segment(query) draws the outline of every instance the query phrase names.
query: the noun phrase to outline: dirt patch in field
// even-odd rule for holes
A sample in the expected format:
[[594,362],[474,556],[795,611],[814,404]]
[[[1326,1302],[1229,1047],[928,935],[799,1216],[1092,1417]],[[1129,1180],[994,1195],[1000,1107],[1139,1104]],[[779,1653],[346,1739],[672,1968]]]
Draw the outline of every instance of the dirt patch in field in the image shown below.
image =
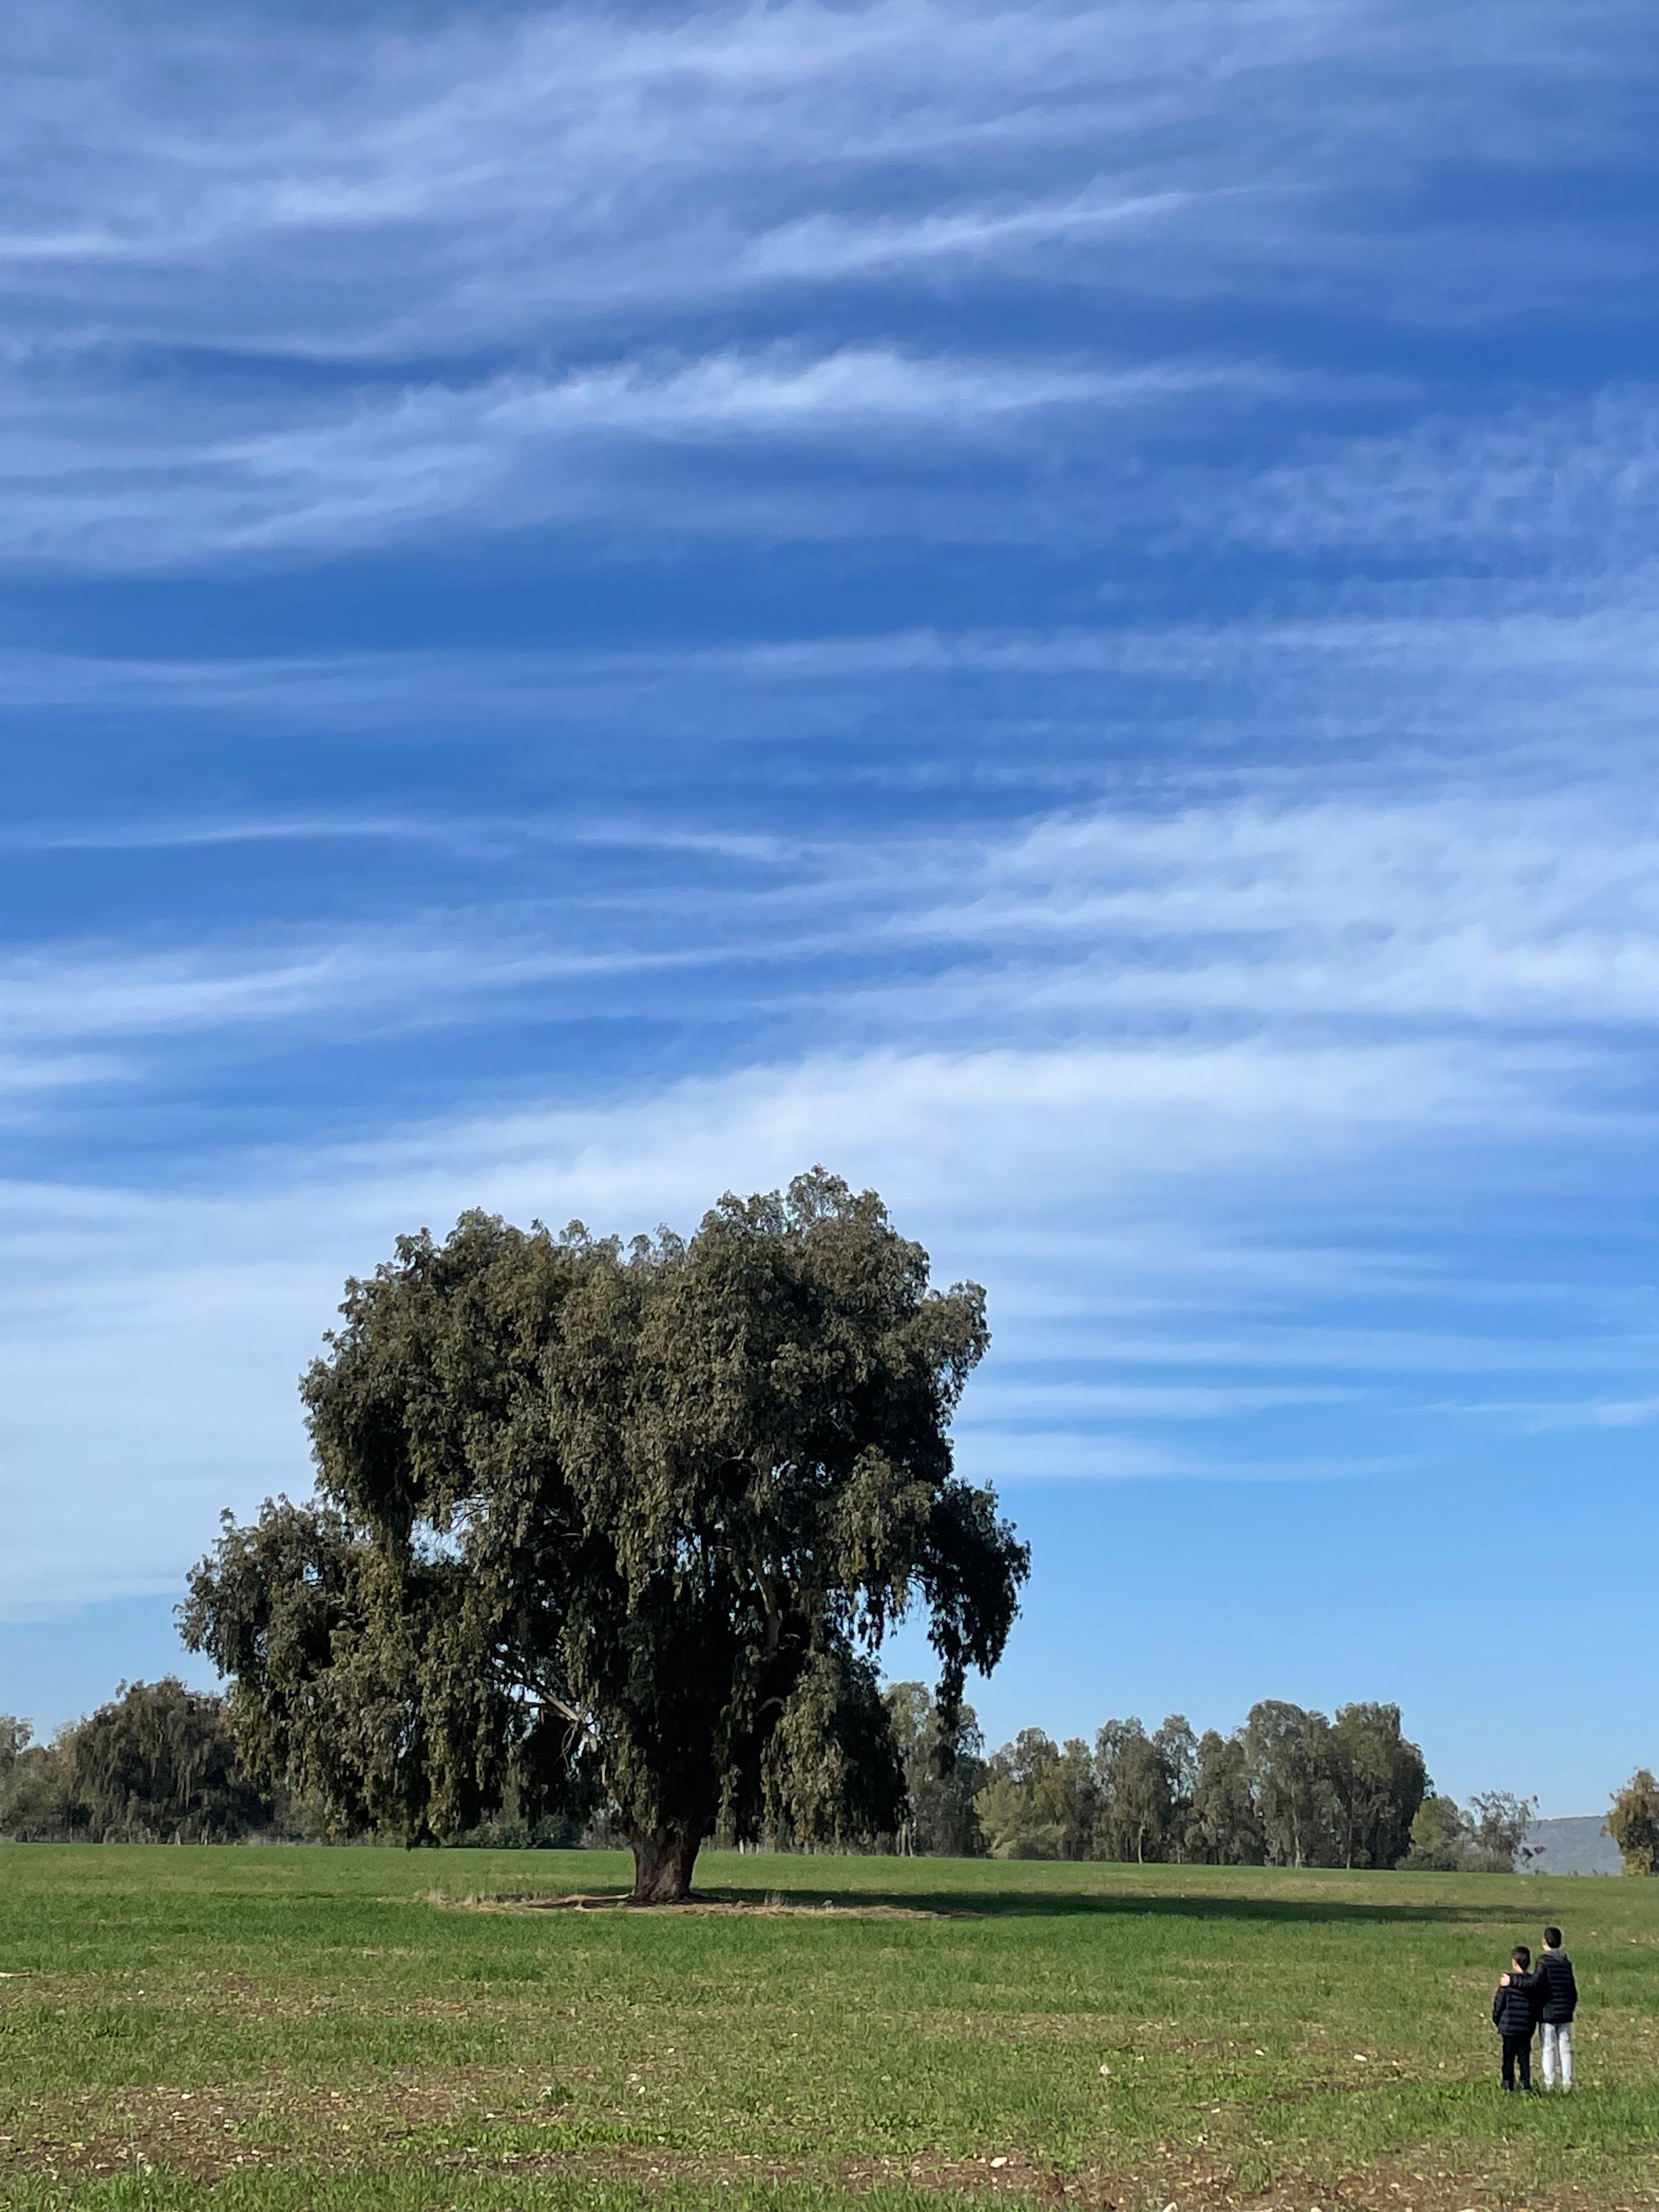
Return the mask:
[[557,2167],[594,2184],[626,2182],[662,2188],[665,2204],[683,2206],[691,2191],[713,2197],[738,2183],[763,2187],[829,2184],[855,2196],[901,2187],[957,2201],[975,2198],[1063,2212],[1497,2212],[1499,2207],[1529,2212],[1653,2212],[1659,2193],[1583,2183],[1540,2189],[1524,2185],[1500,2167],[1476,2176],[1392,2163],[1332,2180],[1286,2172],[1271,2190],[1244,2189],[1225,2165],[1152,2156],[1121,2171],[1058,2169],[1015,2152],[954,2159],[939,2154],[842,2160],[830,2170],[739,2152],[714,2156],[636,2146],[612,2149],[493,2156],[487,2151],[460,2155],[468,2170],[524,2173]]
[[723,1915],[845,1920],[918,1922],[983,1917],[878,1904],[808,1903],[775,1898],[751,1899],[695,1896],[674,1904],[639,1905],[625,1894],[574,1893],[565,1895],[514,1893],[455,1895],[432,1892],[424,1901],[442,1910],[502,1913],[577,1912],[625,1912],[640,1916]]
[[0,2171],[40,2172],[52,2179],[162,2171],[210,2183],[249,2169],[333,2170],[367,2161],[377,2169],[402,2163],[412,2154],[442,2163],[446,2149],[432,2146],[433,2131],[480,2132],[499,2125],[547,2125],[568,2109],[543,2075],[526,2069],[473,2068],[417,2073],[331,2088],[280,2081],[191,2088],[135,2084],[43,2100],[0,2117]]
[[619,2181],[663,2192],[664,2204],[684,2205],[693,2193],[715,2199],[735,2185],[767,2187],[810,2183],[859,2195],[894,2188],[1076,2212],[1481,2212],[1524,2205],[1531,2212],[1653,2212],[1659,2190],[1583,2183],[1530,2189],[1517,2181],[1500,2152],[1480,2176],[1392,2160],[1334,2180],[1285,2172],[1271,2189],[1246,2188],[1225,2161],[1151,2153],[1121,2170],[1056,2168],[1018,2152],[844,2158],[827,2167],[757,2154],[713,2153],[631,2142],[517,2149],[488,2138],[489,2126],[556,2123],[561,2108],[518,2069],[410,2077],[380,2086],[371,2106],[359,2094],[249,2084],[191,2092],[155,2086],[106,2092],[99,2102],[31,2113],[37,2124],[26,2142],[0,2134],[0,2174],[25,2172],[71,2184],[118,2175],[176,2174],[208,2185],[258,2171],[389,2175],[410,2171],[523,2178],[557,2171],[596,2186]]

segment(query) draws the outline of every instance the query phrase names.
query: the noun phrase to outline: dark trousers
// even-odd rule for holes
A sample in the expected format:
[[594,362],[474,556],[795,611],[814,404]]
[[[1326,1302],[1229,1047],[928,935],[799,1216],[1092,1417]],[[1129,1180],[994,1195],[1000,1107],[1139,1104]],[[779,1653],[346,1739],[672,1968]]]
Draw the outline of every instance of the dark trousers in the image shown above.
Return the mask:
[[1528,2029],[1523,2033],[1503,2033],[1501,2066],[1503,2087],[1511,2092],[1516,2087],[1516,2070],[1518,2061],[1520,2089],[1529,2092],[1531,2086],[1531,2057],[1532,2031]]

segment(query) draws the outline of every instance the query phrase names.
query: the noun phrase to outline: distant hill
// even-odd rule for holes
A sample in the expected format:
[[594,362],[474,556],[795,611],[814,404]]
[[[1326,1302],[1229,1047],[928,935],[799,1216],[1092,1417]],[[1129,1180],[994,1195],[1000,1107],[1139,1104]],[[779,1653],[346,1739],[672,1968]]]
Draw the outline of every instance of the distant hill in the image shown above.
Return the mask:
[[1527,1832],[1527,1844],[1540,1854],[1528,1863],[1527,1872],[1551,1875],[1620,1875],[1622,1863],[1613,1840],[1601,1834],[1601,1815],[1586,1815],[1534,1821]]

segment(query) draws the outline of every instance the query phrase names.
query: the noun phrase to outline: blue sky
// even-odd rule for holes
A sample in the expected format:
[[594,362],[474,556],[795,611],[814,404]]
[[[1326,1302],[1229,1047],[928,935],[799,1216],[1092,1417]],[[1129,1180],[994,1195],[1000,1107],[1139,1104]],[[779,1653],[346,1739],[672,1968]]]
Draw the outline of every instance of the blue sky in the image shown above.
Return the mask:
[[1650,10],[1591,0],[1459,9],[1360,0],[594,9],[62,7],[8,27],[0,697],[7,798],[0,834],[0,1702],[48,1723],[173,1662],[169,1609],[220,1512],[308,1480],[294,1385],[351,1272],[468,1205],[631,1232],[820,1161],[879,1188],[945,1274],[987,1283],[996,1341],[959,1422],[961,1465],[997,1482],[1036,1560],[1025,1619],[980,1705],[992,1735],[1136,1713],[1231,1725],[1255,1698],[1398,1697],[1443,1787],[1510,1786],[1577,1813],[1657,1757],[1650,1632],[1659,1336],[1655,551],[1659,458],[1656,69]]

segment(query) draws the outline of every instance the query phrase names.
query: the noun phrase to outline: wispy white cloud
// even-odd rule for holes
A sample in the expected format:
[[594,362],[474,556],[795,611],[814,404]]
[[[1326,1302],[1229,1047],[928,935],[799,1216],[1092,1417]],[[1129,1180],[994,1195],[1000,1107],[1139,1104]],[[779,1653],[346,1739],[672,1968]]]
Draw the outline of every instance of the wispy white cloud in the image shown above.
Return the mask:
[[[1516,803],[1454,797],[1265,808],[1252,804],[1186,811],[1162,819],[1118,810],[1048,823],[990,857],[981,894],[908,919],[917,931],[975,939],[1012,963],[963,988],[1036,1011],[1177,1011],[1189,1018],[1231,1011],[1279,1022],[1302,1015],[1591,1027],[1659,1018],[1659,817],[1640,805],[1557,797]],[[1021,951],[1041,943],[1047,954],[1039,966]]]
[[[229,1178],[148,1192],[66,1185],[13,1186],[3,1209],[0,1355],[9,1421],[0,1603],[173,1584],[218,1510],[307,1479],[290,1379],[317,1342],[343,1278],[381,1257],[394,1234],[423,1221],[442,1228],[467,1204],[609,1228],[691,1219],[720,1188],[773,1183],[817,1157],[878,1184],[932,1246],[941,1273],[988,1273],[1006,1382],[994,1363],[967,1415],[963,1463],[995,1476],[1263,1476],[1375,1472],[1396,1463],[1393,1449],[1195,1451],[1158,1433],[1158,1426],[1345,1405],[1360,1377],[1370,1392],[1405,1373],[1549,1372],[1632,1358],[1631,1342],[1547,1341],[1534,1328],[1501,1335],[1307,1318],[1306,1297],[1274,1262],[1329,1224],[1331,1204],[1370,1208],[1386,1187],[1394,1218],[1444,1203],[1433,1154],[1450,1137],[1484,1149],[1532,1109],[1516,1075],[1468,1048],[1423,1043],[1367,1048],[1121,1043],[1114,1048],[840,1054],[684,1081],[647,1095],[411,1127],[356,1146],[240,1158]],[[1254,1329],[1236,1323],[1247,1254],[1218,1255],[1214,1236],[1223,1214],[1256,1239],[1255,1298],[1273,1297]],[[68,1465],[100,1486],[95,1526],[48,1470]],[[1065,1364],[1082,1359],[1094,1380],[1072,1388]],[[1363,1432],[1390,1437],[1372,1404]],[[120,1486],[96,1474],[119,1459]]]
[[1293,1041],[1316,1084],[1346,1054],[1433,1047],[1463,1055],[1460,1088],[1484,1067],[1483,1111],[1534,1097],[1544,1113],[1613,1102],[1631,1077],[1618,1030],[1649,1030],[1659,1018],[1659,824],[1650,809],[1590,798],[1482,799],[1429,788],[1413,796],[1096,807],[1001,834],[811,840],[605,819],[273,818],[35,833],[46,850],[343,837],[440,843],[471,858],[530,850],[686,854],[698,872],[683,894],[659,878],[641,903],[627,872],[556,899],[494,902],[371,926],[263,931],[258,940],[133,951],[87,944],[43,945],[0,958],[0,1006],[14,1042],[58,1055],[168,1036],[360,1022],[427,1028],[533,1008],[544,1018],[565,994],[603,983],[612,1012],[626,1012],[669,974],[735,1005],[815,1004],[846,1034],[956,1048],[967,1038],[1116,1048],[1126,1034],[1207,1040],[1243,1051],[1253,1038]]
[[[856,944],[870,959],[946,960],[911,988],[836,986],[832,1028],[869,1042],[577,1105],[453,1118],[337,1148],[238,1156],[191,1185],[144,1192],[46,1183],[8,1194],[0,1364],[11,1376],[5,1603],[172,1584],[218,1507],[305,1480],[289,1384],[343,1277],[421,1219],[441,1226],[466,1204],[611,1226],[689,1217],[720,1187],[775,1182],[816,1157],[876,1182],[933,1243],[941,1268],[989,1277],[1000,1347],[963,1427],[964,1463],[1000,1480],[1386,1473],[1416,1448],[1396,1437],[1401,1377],[1526,1376],[1540,1384],[1534,1427],[1562,1420],[1548,1378],[1650,1363],[1653,1333],[1630,1314],[1553,1328],[1550,1298],[1498,1326],[1490,1294],[1423,1264],[1422,1224],[1523,1180],[1534,1227],[1558,1159],[1597,1133],[1599,1182],[1651,1141],[1613,1024],[1652,1026],[1653,829],[1638,812],[1428,793],[1417,798],[1065,814],[1007,837],[813,851],[817,888],[791,884],[803,945]],[[76,948],[9,963],[8,1017],[21,1082],[137,1081],[136,1054],[187,1033],[228,1054],[239,1031],[471,1019],[492,995],[545,992],[603,969],[613,994],[664,960],[798,957],[777,931],[755,926],[771,892],[732,886],[708,907],[704,952],[623,938],[601,961],[540,925],[492,934],[489,916],[236,961],[210,949],[140,960]],[[1241,1443],[1238,1423],[1345,1411],[1363,1449]],[[132,1485],[92,1534],[48,1467],[100,1468],[118,1454]],[[1571,1416],[1607,1428],[1647,1418],[1640,1390],[1613,1389]],[[1370,1256],[1344,1241],[1343,1219],[1377,1219]],[[1194,1424],[1231,1431],[1219,1452],[1174,1438]],[[1474,1398],[1470,1412],[1512,1429],[1515,1413]]]
[[1211,1420],[1291,1407],[1352,1403],[1360,1394],[1352,1388],[1315,1384],[1238,1385],[1065,1382],[1047,1375],[1040,1381],[1022,1382],[998,1376],[988,1389],[976,1393],[970,1424],[978,1431],[1034,1423],[1047,1426],[1068,1419]]
[[0,528],[0,557],[143,568],[197,559],[211,551],[341,551],[459,515],[488,530],[538,522],[668,532],[726,529],[785,536],[893,527],[890,498],[876,487],[748,492],[682,484],[671,496],[639,467],[646,451],[754,444],[884,449],[894,460],[919,439],[936,459],[960,442],[998,441],[1028,417],[1145,408],[1204,392],[1248,397],[1293,390],[1296,380],[1247,363],[1164,362],[1116,366],[923,356],[888,345],[844,346],[822,354],[779,345],[724,349],[692,359],[635,356],[553,374],[521,370],[474,383],[428,382],[323,403],[288,400],[282,426],[246,429],[246,402],[223,405],[214,426],[198,395],[174,392],[163,416],[153,392],[90,419],[86,400],[48,398],[19,384],[10,397],[8,525]]
[[533,827],[506,817],[457,821],[429,817],[319,812],[309,814],[266,814],[137,818],[15,823],[0,829],[0,849],[17,853],[54,854],[183,851],[225,846],[295,843],[406,842],[417,845],[443,844],[483,854],[534,833]]
[[857,217],[829,212],[804,216],[759,234],[739,264],[750,276],[822,282],[911,267],[920,264],[999,259],[1024,249],[1080,241],[1118,228],[1151,226],[1190,210],[1194,200],[1212,201],[1218,194],[1176,191],[1105,193],[1088,189],[1066,198],[1000,206],[980,204],[906,218],[890,216]]
[[971,1427],[961,1437],[958,1462],[973,1480],[996,1484],[1062,1481],[1316,1482],[1402,1475],[1418,1465],[1410,1455],[1284,1458],[1265,1460],[1179,1450],[1143,1437],[1119,1437],[1108,1431],[1047,1430],[1014,1440],[989,1437]]
[[[1659,485],[1659,393],[1631,381],[1584,401],[1513,404],[1499,417],[1437,415],[1379,434],[1366,421],[1389,397],[1377,378],[1297,370],[1237,355],[1054,358],[926,351],[884,341],[810,349],[796,343],[631,350],[596,363],[271,396],[256,408],[240,390],[213,397],[177,382],[90,397],[27,369],[0,375],[0,422],[9,425],[0,561],[145,569],[228,554],[327,555],[427,534],[441,523],[488,532],[538,526],[631,544],[642,533],[665,546],[721,534],[765,542],[929,534],[984,543],[1175,552],[1222,541],[1302,558],[1320,551],[1492,565],[1517,581],[1554,582],[1558,602],[1438,610],[1441,624],[1593,616],[1632,605],[1650,563]],[[1215,458],[1164,465],[1176,428],[1200,441],[1267,410],[1276,428]],[[994,639],[930,640],[910,639],[912,659],[994,656]],[[1073,662],[1122,650],[1079,631],[1069,640]],[[1024,649],[1062,662],[1067,641],[1053,636]],[[761,453],[773,468],[756,479],[731,465]],[[1317,402],[1322,427],[1297,428],[1298,413]],[[1022,641],[1009,638],[1000,654],[1017,666]]]
[[[1555,172],[1602,185],[1649,154],[1628,87],[1650,68],[1642,10],[1517,0],[1495,48],[1488,17],[1397,0],[771,8],[430,13],[416,35],[363,18],[21,16],[0,281],[5,562],[94,573],[106,638],[134,635],[110,574],[439,549],[458,569],[483,532],[536,532],[538,573],[615,562],[623,647],[499,651],[11,654],[0,668],[14,729],[184,733],[214,762],[135,808],[116,791],[75,820],[45,776],[3,837],[8,854],[143,882],[246,866],[234,926],[198,901],[53,924],[26,902],[0,968],[5,1114],[42,1166],[0,1211],[1,1604],[173,1584],[217,1511],[306,1479],[292,1386],[348,1271],[470,1203],[628,1229],[823,1159],[879,1185],[949,1272],[987,1275],[999,1344],[964,1419],[963,1463],[1003,1480],[1377,1474],[1423,1456],[1425,1388],[1575,1398],[1592,1426],[1646,1420],[1654,1333],[1603,1284],[1504,1285],[1510,1248],[1651,1179],[1651,1031],[1659,1010],[1650,559],[1659,404],[1638,356],[1588,398],[1500,338],[1652,274],[1653,237],[1635,222],[1573,223]],[[410,1126],[354,1076],[353,1043],[407,1031],[653,1016],[682,1045],[507,1113],[487,1054],[444,1053],[448,1108]],[[790,547],[839,572],[867,540],[922,581],[757,608],[766,641],[673,643],[657,563],[696,561]],[[362,1135],[232,1149],[191,1080],[320,1044],[304,1076]],[[269,741],[273,733],[353,752],[349,804]],[[327,875],[329,922],[260,915],[255,878],[288,866],[284,917]],[[427,781],[399,744],[464,732],[466,769]],[[627,788],[544,801],[596,756],[629,765]],[[279,591],[225,637],[305,628]],[[124,1151],[127,1109],[167,1137]],[[890,633],[787,635],[885,618]]]
[[[1576,1052],[1508,1034],[1565,1007],[1559,976],[1540,998],[1537,958],[1559,941],[1644,940],[1653,927],[1644,825],[1586,815],[1552,843],[1527,808],[1431,798],[1411,808],[1217,806],[1171,817],[1065,817],[975,851],[946,842],[859,857],[860,915],[885,870],[889,907],[927,939],[1043,952],[1045,969],[975,1001],[950,1048],[921,1050],[906,1008],[882,1042],[576,1106],[448,1120],[325,1153],[306,1148],[227,1163],[212,1182],[143,1193],[66,1184],[13,1188],[4,1208],[0,1364],[9,1376],[4,1603],[172,1585],[218,1509],[306,1479],[290,1384],[348,1271],[372,1263],[398,1231],[477,1205],[609,1226],[690,1218],[720,1187],[775,1182],[816,1157],[876,1182],[933,1244],[941,1270],[988,1274],[1006,1381],[993,1364],[969,1413],[963,1463],[997,1479],[1328,1475],[1385,1471],[1399,1459],[1382,1405],[1403,1376],[1549,1375],[1632,1366],[1651,1356],[1630,1323],[1549,1334],[1536,1319],[1472,1331],[1455,1281],[1410,1280],[1390,1244],[1447,1203],[1444,1161],[1492,1160],[1539,1188],[1537,1146],[1576,1145],[1589,1115],[1630,1118],[1605,1037]],[[435,937],[422,956],[406,938],[239,969],[208,959],[12,969],[12,1029],[74,1075],[76,1054],[188,1030],[225,1044],[238,1026],[433,1017],[434,999],[543,985],[565,955]],[[1158,1034],[1124,1027],[1125,994],[1099,988],[1090,1025],[1060,1040],[1020,1039],[1033,1006],[1126,936],[1161,989]],[[1352,1406],[1367,1447],[1196,1450],[1166,1431]],[[1309,1005],[1346,1010],[1306,988],[1310,943],[1327,976],[1333,942],[1360,948],[1349,975],[1370,1027],[1342,1037],[1304,1028]],[[1376,1212],[1389,1223],[1370,1288],[1359,1255],[1310,1255],[1341,1231],[1329,1209]],[[1355,1310],[1378,1292],[1449,1306],[1440,1326],[1413,1330]],[[1480,992],[1437,980],[1474,915],[1488,935]],[[1617,957],[1587,961],[1597,1003],[1652,1015]],[[76,1466],[105,1498],[94,1528],[47,1469]],[[1253,990],[1231,989],[1240,940],[1255,951]],[[1388,938],[1394,995],[1375,989],[1375,944]],[[1218,1006],[1252,1014],[1244,1032],[1213,1028]],[[95,1472],[118,1459],[127,1479],[115,1490]]]
[[1604,1397],[1555,1401],[1521,1399],[1450,1404],[1439,1409],[1468,1419],[1504,1419],[1519,1432],[1538,1434],[1558,1431],[1644,1429],[1659,1420],[1659,1395],[1632,1398]]
[[[0,1018],[15,1041],[155,1039],[183,1033],[217,1032],[221,1038],[250,1026],[302,1023],[331,1024],[345,1017],[377,1018],[389,1025],[424,1027],[478,1018],[482,1002],[498,994],[654,971],[694,969],[732,957],[732,947],[663,943],[597,951],[544,933],[516,933],[499,917],[488,931],[428,921],[327,937],[307,931],[287,947],[242,952],[214,949],[143,957],[75,948],[13,956],[0,963]],[[52,1080],[62,1081],[74,1061],[59,1061]],[[87,1070],[106,1069],[109,1063],[83,1061]],[[789,947],[780,945],[772,957],[786,958]]]

